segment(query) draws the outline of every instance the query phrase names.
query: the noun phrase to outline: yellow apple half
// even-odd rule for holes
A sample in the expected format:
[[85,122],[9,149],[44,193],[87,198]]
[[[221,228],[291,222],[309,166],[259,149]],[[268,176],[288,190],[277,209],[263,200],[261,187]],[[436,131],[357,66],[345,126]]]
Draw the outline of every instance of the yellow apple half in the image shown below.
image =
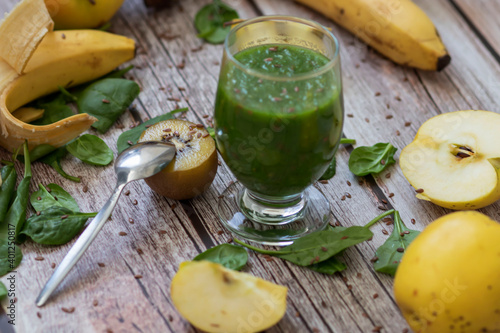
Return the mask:
[[182,263],[171,284],[171,297],[175,306],[182,316],[194,326],[206,332],[242,333],[259,332],[273,326],[284,316],[286,309],[286,300],[287,288],[267,281],[248,274],[227,269],[219,264],[206,261],[193,261]]
[[500,332],[500,224],[484,215],[474,211],[462,211],[445,215],[432,223],[408,246],[396,273],[394,283],[394,292],[396,301],[408,323],[415,333],[459,333]]
[[424,123],[419,129],[413,142],[403,149],[400,156],[399,163],[404,175],[410,183],[418,192],[417,197],[421,199],[430,201],[442,207],[456,210],[477,209],[491,204],[500,198],[500,114],[488,111],[477,111],[468,110],[447,113],[433,117]]

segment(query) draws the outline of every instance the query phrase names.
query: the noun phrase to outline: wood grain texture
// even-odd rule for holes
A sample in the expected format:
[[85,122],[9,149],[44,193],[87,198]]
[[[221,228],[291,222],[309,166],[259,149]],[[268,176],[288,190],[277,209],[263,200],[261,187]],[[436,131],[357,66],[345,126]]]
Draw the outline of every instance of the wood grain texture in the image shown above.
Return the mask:
[[[40,309],[35,306],[34,300],[52,272],[51,264],[60,262],[73,243],[58,247],[47,247],[28,242],[22,246],[25,256],[17,274],[18,306],[16,328],[18,332],[196,332],[176,311],[169,297],[170,282],[180,263],[216,244],[226,242],[231,236],[218,221],[214,208],[218,196],[234,178],[223,163],[210,190],[195,199],[179,202],[157,196],[141,181],[127,185],[130,195],[122,197],[111,219],[48,304]],[[460,109],[479,109],[500,110],[499,86],[487,80],[500,77],[500,67],[491,51],[478,38],[464,18],[449,1],[417,0],[435,23],[453,59],[451,65],[441,73],[427,73],[397,66],[372,51],[348,33],[324,17],[288,0],[227,0],[245,19],[259,15],[284,14],[309,18],[331,27],[341,43],[346,117],[344,135],[357,140],[357,145],[371,145],[377,142],[391,142],[400,150],[412,140],[419,126],[433,115]],[[188,120],[209,125],[204,115],[212,115],[222,47],[205,44],[197,37],[192,21],[197,10],[208,1],[187,0],[158,11],[144,8],[141,0],[127,0],[113,22],[113,31],[135,39],[138,46],[137,57],[130,63],[136,66],[129,74],[143,89],[131,111],[123,115],[116,126],[102,137],[115,153],[117,137],[135,122],[162,114],[179,106],[190,108],[185,116]],[[386,332],[402,332],[407,326],[393,299],[391,277],[374,272],[370,261],[375,251],[386,239],[383,230],[391,232],[393,227],[380,223],[373,227],[374,239],[346,251],[343,257],[349,269],[335,276],[325,276],[277,259],[269,261],[252,252],[246,271],[289,288],[288,309],[284,319],[268,332],[371,332],[374,327],[382,326]],[[352,146],[343,146],[337,154],[337,176],[326,184],[317,184],[332,204],[332,222],[338,221],[342,226],[363,225],[381,212],[380,206],[398,209],[407,226],[421,231],[429,222],[449,211],[418,200],[396,165],[376,177],[357,178],[348,171],[347,163]],[[113,189],[115,176],[111,166],[100,168],[85,165],[69,156],[63,163],[68,172],[83,177],[80,185],[63,179],[51,169],[39,163],[33,165],[33,190],[41,183],[58,183],[75,197],[83,211],[98,211]],[[481,21],[481,13],[467,10],[464,4],[472,1],[456,0],[474,23]],[[499,204],[481,210],[493,218],[500,219]],[[14,0],[0,2],[0,11],[6,11],[14,5]],[[62,307],[75,307],[75,311],[69,314],[62,311]],[[492,32],[489,40],[494,41],[499,35]],[[0,151],[0,158],[8,158],[7,152]],[[34,260],[43,255],[44,261]]]

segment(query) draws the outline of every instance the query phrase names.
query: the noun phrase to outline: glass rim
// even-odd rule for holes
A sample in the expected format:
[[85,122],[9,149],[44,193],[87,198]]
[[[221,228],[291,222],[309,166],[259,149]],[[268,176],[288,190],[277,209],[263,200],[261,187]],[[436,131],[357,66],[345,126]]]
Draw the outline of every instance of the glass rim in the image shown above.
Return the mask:
[[[253,76],[268,80],[280,81],[299,80],[309,79],[325,73],[333,68],[339,61],[340,55],[339,50],[340,46],[337,38],[333,33],[322,25],[314,21],[293,16],[279,15],[269,15],[265,16],[259,16],[240,23],[230,31],[230,32],[226,37],[224,43],[224,50],[231,62],[235,64],[239,69]],[[256,70],[247,67],[237,60],[229,50],[229,40],[230,36],[234,35],[236,31],[246,26],[265,21],[289,21],[306,25],[316,28],[332,39],[335,45],[335,52],[332,59],[328,58],[329,62],[319,68],[318,68],[306,73],[302,73],[289,76],[275,76],[260,72]]]

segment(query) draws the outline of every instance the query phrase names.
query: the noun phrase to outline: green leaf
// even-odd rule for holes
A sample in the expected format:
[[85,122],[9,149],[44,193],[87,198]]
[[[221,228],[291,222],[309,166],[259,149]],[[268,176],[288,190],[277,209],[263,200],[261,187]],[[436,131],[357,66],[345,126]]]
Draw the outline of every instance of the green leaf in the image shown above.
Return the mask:
[[238,13],[231,7],[219,1],[214,1],[214,2],[205,6],[199,10],[195,17],[194,24],[199,33],[198,37],[202,38],[208,42],[214,44],[218,44],[223,43],[231,28],[230,26],[224,27],[223,23],[239,18]]
[[337,272],[343,271],[347,268],[346,264],[340,262],[336,257],[332,257],[328,259],[319,263],[307,266],[306,267],[316,272],[325,274],[332,275]]
[[246,250],[242,247],[229,244],[222,244],[209,249],[195,257],[193,260],[198,261],[204,260],[213,262],[218,263],[229,269],[237,270],[241,270],[246,264],[248,260],[248,254]]
[[110,164],[113,160],[113,152],[102,139],[94,135],[88,134],[84,134],[75,140],[67,144],[66,148],[68,152],[82,161],[88,164],[95,165],[104,166]]
[[308,235],[294,241],[294,243],[277,251],[272,251],[260,249],[249,245],[235,239],[235,242],[259,253],[275,256],[289,261],[300,266],[309,266],[329,259],[349,247],[370,239],[374,235],[371,231],[363,227],[354,226],[347,228],[337,228],[314,232]]
[[2,184],[0,188],[0,222],[1,224],[4,220],[14,193],[16,183],[17,179],[17,174],[15,169],[13,165],[6,165],[1,169]]
[[40,212],[54,206],[64,207],[74,212],[80,212],[79,206],[74,198],[67,192],[63,188],[56,184],[51,183],[45,187],[41,183],[39,186],[39,190],[31,194],[30,200],[31,204],[35,210],[35,211]]
[[39,126],[51,124],[63,119],[70,117],[74,115],[74,113],[71,108],[66,105],[47,104],[43,106],[44,112],[43,117],[31,123],[34,125],[38,125]]
[[181,109],[175,110],[165,114],[158,116],[147,121],[129,130],[122,133],[119,137],[117,141],[117,145],[118,153],[119,154],[130,146],[129,142],[136,144],[140,137],[142,133],[146,128],[146,126],[150,126],[162,121],[166,120],[173,119],[173,114],[188,111],[187,107]]
[[321,177],[320,180],[328,180],[334,177],[336,173],[336,159],[334,156],[333,158],[327,169]]
[[56,150],[40,159],[40,162],[49,165],[55,169],[59,174],[65,178],[76,182],[80,182],[80,178],[69,175],[62,169],[61,163],[61,159],[65,156],[67,152],[66,147],[62,147],[57,149]]
[[9,240],[8,234],[0,234],[0,276],[3,276],[8,273],[15,269],[21,263],[23,256],[20,247],[15,244],[13,235]]
[[2,234],[5,234],[5,230],[12,231],[17,242],[21,241],[20,234],[26,219],[26,214],[29,197],[29,187],[32,176],[30,159],[27,142],[24,145],[25,170],[24,177],[18,186],[14,199],[5,216],[1,229],[3,230]]
[[93,217],[98,213],[84,213],[74,212],[64,207],[54,206],[42,211],[40,215],[34,215],[27,220],[24,228],[21,233],[29,237],[36,243],[47,245],[61,245],[67,243],[77,235],[83,228],[88,218]]
[[49,154],[57,149],[57,148],[51,145],[45,144],[41,144],[32,149],[30,153],[30,158],[31,162],[33,162]]
[[80,112],[89,114],[99,119],[92,126],[102,133],[105,133],[124,112],[128,106],[132,103],[139,94],[140,90],[138,84],[131,80],[112,78],[107,78],[99,81],[92,84],[85,89],[78,98],[77,104]]
[[2,300],[6,298],[8,294],[8,291],[6,287],[3,282],[0,282],[0,300]]
[[406,228],[406,227],[401,219],[398,211],[395,211],[394,216],[394,228],[392,233],[383,245],[378,248],[375,255],[379,259],[373,263],[376,271],[394,276],[405,251],[410,244],[420,232]]
[[352,152],[349,159],[349,168],[351,172],[358,176],[365,176],[369,174],[376,174],[382,171],[388,166],[395,163],[394,154],[398,150],[389,143],[378,143],[373,146],[362,146],[355,149]]

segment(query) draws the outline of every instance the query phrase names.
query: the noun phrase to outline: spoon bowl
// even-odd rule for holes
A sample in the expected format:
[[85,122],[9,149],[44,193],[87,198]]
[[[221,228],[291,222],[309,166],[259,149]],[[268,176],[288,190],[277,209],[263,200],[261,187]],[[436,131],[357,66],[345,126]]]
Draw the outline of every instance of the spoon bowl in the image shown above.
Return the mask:
[[52,275],[42,290],[36,301],[37,306],[43,306],[51,295],[84,253],[108,219],[112,212],[125,185],[130,182],[135,180],[147,178],[152,176],[164,169],[174,158],[176,153],[176,147],[171,143],[166,143],[154,141],[149,141],[134,145],[126,149],[116,158],[115,165],[115,171],[117,175],[117,184],[110,198],[81,235]]

